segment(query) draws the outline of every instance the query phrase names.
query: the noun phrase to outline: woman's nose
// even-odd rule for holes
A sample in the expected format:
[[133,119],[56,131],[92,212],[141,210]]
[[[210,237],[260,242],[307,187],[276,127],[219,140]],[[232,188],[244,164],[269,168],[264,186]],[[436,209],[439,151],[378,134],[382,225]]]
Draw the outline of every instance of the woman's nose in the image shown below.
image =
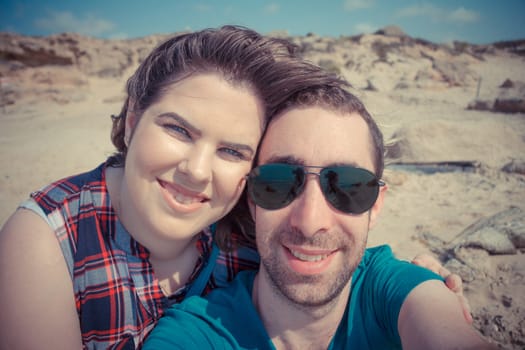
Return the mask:
[[179,170],[187,175],[192,181],[197,182],[205,182],[209,180],[211,176],[212,170],[212,160],[213,152],[210,146],[204,145],[193,147],[188,153],[186,159],[183,160],[179,166]]

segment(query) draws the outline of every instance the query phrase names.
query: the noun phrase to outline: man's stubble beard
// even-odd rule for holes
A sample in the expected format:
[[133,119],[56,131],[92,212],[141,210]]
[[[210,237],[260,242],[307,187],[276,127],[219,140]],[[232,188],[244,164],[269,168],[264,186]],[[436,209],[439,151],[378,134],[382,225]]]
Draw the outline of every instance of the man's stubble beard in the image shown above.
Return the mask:
[[338,270],[328,274],[304,276],[282,268],[282,264],[279,260],[276,247],[269,245],[271,252],[267,257],[261,256],[261,262],[265,270],[265,274],[276,294],[281,296],[289,303],[295,307],[303,309],[322,308],[327,307],[336,301],[350,281],[362,258],[366,248],[367,234],[364,241],[359,242],[353,247],[349,239],[342,239],[347,236],[343,233],[331,235],[336,238],[326,239],[328,233],[321,233],[311,238],[307,238],[296,232],[282,231],[271,241],[279,243],[285,236],[288,243],[301,244],[308,243],[313,247],[318,247],[322,248],[330,246],[343,247],[337,254],[344,253],[344,260],[349,263],[340,264]]

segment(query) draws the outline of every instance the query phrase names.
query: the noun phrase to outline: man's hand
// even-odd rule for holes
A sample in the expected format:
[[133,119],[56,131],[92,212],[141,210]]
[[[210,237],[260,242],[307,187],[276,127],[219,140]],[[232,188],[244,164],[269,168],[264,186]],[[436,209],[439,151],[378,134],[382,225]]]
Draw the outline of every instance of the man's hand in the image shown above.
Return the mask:
[[455,293],[463,309],[463,314],[466,320],[470,324],[472,324],[473,320],[470,309],[469,303],[467,299],[463,293],[463,289],[462,280],[460,276],[452,273],[447,269],[434,257],[428,254],[418,254],[411,262],[414,264],[428,269],[438,274],[445,279],[445,283],[448,288]]

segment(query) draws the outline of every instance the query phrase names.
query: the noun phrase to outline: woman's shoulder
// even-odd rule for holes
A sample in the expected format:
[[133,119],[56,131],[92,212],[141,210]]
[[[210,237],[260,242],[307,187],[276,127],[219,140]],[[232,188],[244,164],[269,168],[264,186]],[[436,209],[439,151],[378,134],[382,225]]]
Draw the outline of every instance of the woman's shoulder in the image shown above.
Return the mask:
[[217,264],[214,273],[214,277],[218,286],[224,286],[234,279],[239,272],[247,270],[257,270],[259,265],[259,260],[260,258],[254,242],[250,241],[240,234],[232,233],[231,236],[231,240],[234,244],[229,251],[221,251],[217,259]]
[[79,199],[82,191],[89,191],[97,193],[107,193],[104,173],[105,163],[102,163],[94,169],[86,172],[73,175],[57,180],[31,193],[30,197],[43,209],[46,214],[62,206],[64,202],[69,202]]

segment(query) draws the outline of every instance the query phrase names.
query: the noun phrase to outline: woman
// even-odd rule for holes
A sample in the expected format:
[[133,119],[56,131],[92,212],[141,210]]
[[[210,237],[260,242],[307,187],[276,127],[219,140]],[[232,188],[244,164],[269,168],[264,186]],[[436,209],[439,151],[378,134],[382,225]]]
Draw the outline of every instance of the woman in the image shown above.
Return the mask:
[[[152,51],[127,83],[128,96],[120,115],[114,118],[112,138],[118,152],[92,171],[60,180],[32,194],[5,224],[0,233],[1,348],[18,349],[48,348],[53,349],[137,349],[168,306],[190,295],[204,293],[231,280],[238,271],[257,267],[258,257],[253,245],[244,235],[233,233],[231,224],[242,217],[242,210],[220,221],[214,237],[215,223],[228,213],[240,197],[260,139],[273,108],[293,93],[314,81],[327,84],[338,79],[301,60],[288,42],[264,37],[246,28],[227,26],[214,30],[205,30],[172,38]],[[213,239],[223,243],[220,254]]]
[[[284,88],[293,90],[293,85],[305,84],[310,73],[316,74],[317,69],[300,61],[286,42],[263,37],[248,29],[228,26],[174,37],[152,51],[128,82],[128,97],[120,116],[115,118],[112,138],[119,152],[93,171],[61,180],[33,194],[6,223],[1,234],[2,341],[10,348],[37,348],[43,344],[52,349],[97,348],[134,348],[140,345],[166,306],[183,299],[205,265],[212,249],[211,225],[229,212],[244,189],[244,176],[248,173],[273,100],[281,98]],[[250,244],[244,242],[247,247],[230,253],[223,253],[211,276],[202,283],[208,289],[226,283],[237,271],[257,266],[257,255]]]

